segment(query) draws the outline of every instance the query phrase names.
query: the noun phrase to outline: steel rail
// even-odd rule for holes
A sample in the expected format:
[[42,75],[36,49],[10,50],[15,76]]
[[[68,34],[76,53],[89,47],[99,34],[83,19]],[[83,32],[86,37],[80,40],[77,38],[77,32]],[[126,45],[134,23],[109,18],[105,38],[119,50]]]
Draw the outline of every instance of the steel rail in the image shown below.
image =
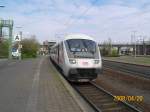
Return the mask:
[[[104,68],[108,68],[112,69],[126,73],[127,73],[141,77],[148,78],[150,78],[150,71],[148,67],[141,66],[128,64],[126,63],[117,62],[109,61],[104,61],[103,64]],[[146,69],[139,68],[142,67]]]
[[[124,104],[136,112],[143,112],[132,105],[124,101],[119,101]],[[103,88],[99,86],[92,82],[89,82],[99,89],[106,93],[114,98],[114,95],[107,91]]]
[[104,65],[103,64],[103,68],[104,72],[106,69],[110,69],[116,71],[118,71],[124,74],[126,73],[131,75],[132,76],[142,77],[143,78],[150,79],[150,76],[139,73],[136,73],[132,71],[125,70],[121,69],[123,70],[116,68],[112,67]]
[[[122,101],[115,102],[113,99],[114,99],[114,95],[113,95],[109,92],[105,90],[101,87],[100,87],[92,82],[89,82],[89,84],[88,82],[86,86],[86,84],[84,85],[80,84],[82,85],[78,84],[72,84],[72,85],[79,94],[93,107],[96,112],[101,112],[105,111],[105,112],[109,111],[110,112],[109,108],[110,109],[112,109],[112,112],[116,112],[113,110],[118,109],[124,109],[122,110],[127,109],[128,111],[129,112],[143,112],[132,105],[126,102]],[[111,104],[115,104],[116,107],[109,107],[108,109],[104,109],[106,108],[101,105],[103,105],[102,103],[99,99],[98,103],[99,102],[101,102],[101,103],[97,104],[96,104],[95,100],[96,102],[96,98],[92,98],[92,94],[97,95],[99,96],[96,96],[106,100],[107,103],[111,105]],[[91,91],[88,91],[88,92],[84,90],[88,88],[88,85]],[[96,92],[98,93],[95,93],[94,92],[95,88],[97,89]],[[93,91],[92,91],[92,88],[90,88],[91,87],[93,87]],[[101,94],[105,94],[106,95],[101,95]],[[92,92],[93,92],[94,93],[92,93],[89,92]],[[81,87],[84,86],[86,87]],[[117,112],[117,110],[115,111]]]

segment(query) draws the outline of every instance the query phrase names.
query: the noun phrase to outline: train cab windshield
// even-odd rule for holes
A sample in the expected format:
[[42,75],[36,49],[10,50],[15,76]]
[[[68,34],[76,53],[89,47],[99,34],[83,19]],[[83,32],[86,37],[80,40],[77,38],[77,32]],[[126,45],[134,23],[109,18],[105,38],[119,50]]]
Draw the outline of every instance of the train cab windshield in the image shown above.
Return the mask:
[[94,58],[95,57],[96,49],[96,42],[92,41],[93,40],[81,39],[70,39],[66,41],[70,52],[74,54],[74,57],[78,57],[78,58],[80,57],[83,58],[81,57],[86,58]]
[[91,40],[81,39],[69,39],[71,40],[67,40],[68,45],[71,52],[82,52],[87,51],[85,52],[90,52],[94,53],[96,50],[96,43],[95,42]]

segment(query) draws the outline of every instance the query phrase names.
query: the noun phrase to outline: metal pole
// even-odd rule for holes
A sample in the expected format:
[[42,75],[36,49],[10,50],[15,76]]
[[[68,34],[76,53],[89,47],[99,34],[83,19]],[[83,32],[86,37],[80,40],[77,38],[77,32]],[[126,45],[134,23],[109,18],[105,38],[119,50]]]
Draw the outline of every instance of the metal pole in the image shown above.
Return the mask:
[[2,28],[0,23],[0,39],[2,36]]
[[147,55],[147,45],[145,39],[146,41],[146,36],[144,36],[144,55]]
[[[22,48],[21,44],[22,36],[22,31],[19,31],[20,39],[19,43],[18,41],[18,46],[19,56],[19,60],[21,60],[21,54],[22,56],[21,51],[21,46]],[[18,29],[19,29],[23,28],[20,26],[15,27]]]
[[12,32],[13,28],[11,27],[9,27],[9,59],[12,59]]
[[19,47],[19,51],[20,55],[19,56],[19,60],[21,60],[21,44],[22,36],[22,32],[20,30],[20,36]]
[[134,40],[135,38],[134,42],[135,40],[135,46],[134,44],[135,48],[135,50],[134,48],[135,52],[135,55],[134,55],[136,58],[136,36],[135,35],[136,31],[133,31],[134,35]]
[[147,55],[147,47],[146,43],[144,43],[145,47],[145,55]]
[[137,55],[139,55],[139,40],[135,41],[137,42]]
[[143,55],[146,55],[145,43],[144,37],[143,39]]
[[140,40],[142,37],[142,35],[139,35],[138,46],[138,55],[140,55]]

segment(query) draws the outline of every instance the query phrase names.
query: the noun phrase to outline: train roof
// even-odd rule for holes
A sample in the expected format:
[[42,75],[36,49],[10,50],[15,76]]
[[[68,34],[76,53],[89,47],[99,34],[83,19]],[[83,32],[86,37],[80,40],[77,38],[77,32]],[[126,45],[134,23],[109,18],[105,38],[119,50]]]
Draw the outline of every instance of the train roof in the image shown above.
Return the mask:
[[65,40],[74,39],[82,39],[95,40],[93,38],[87,35],[83,34],[71,34],[66,36],[65,35]]
[[[70,35],[66,35],[64,38],[64,40],[75,39],[84,39],[93,40],[93,41],[95,40],[91,37],[87,35],[83,34],[68,34]],[[55,48],[59,43],[60,45],[61,40],[60,42],[54,44],[51,48]]]

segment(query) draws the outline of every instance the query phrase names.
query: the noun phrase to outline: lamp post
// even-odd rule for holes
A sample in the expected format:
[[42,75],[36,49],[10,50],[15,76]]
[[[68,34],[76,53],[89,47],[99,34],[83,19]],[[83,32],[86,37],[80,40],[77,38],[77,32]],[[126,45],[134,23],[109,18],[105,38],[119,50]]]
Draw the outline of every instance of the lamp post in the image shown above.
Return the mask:
[[[19,55],[19,60],[21,60],[21,53],[22,55],[21,51],[22,45],[21,46],[22,36],[22,31],[19,31],[20,39],[18,43],[18,47],[19,45],[18,50],[20,54]],[[23,28],[20,26],[15,27],[18,29],[19,29]]]
[[134,44],[134,56],[136,59],[136,35],[135,35],[137,31],[133,31]]

